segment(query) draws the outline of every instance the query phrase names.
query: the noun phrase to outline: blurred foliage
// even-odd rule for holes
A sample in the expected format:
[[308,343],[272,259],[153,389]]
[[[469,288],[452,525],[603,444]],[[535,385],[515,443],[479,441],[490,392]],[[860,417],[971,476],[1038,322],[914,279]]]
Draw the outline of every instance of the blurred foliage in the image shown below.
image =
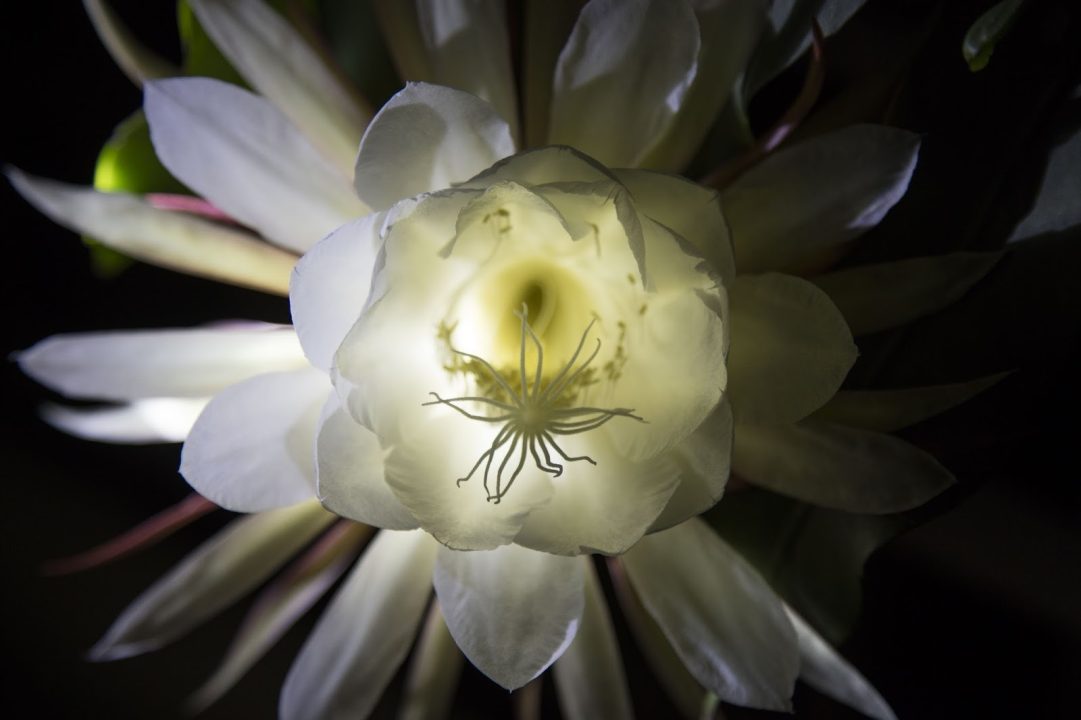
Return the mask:
[[1003,0],[978,18],[965,35],[962,45],[962,53],[971,70],[975,73],[985,68],[989,62],[996,44],[1006,35],[1024,4],[1025,0]]

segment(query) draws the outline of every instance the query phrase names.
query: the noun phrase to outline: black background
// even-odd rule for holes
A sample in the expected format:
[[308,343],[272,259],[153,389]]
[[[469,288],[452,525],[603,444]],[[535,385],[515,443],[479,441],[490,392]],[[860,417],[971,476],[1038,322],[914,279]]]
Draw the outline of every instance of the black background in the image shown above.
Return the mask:
[[[866,568],[864,616],[844,652],[869,676],[902,718],[1077,717],[1081,682],[1081,506],[1078,476],[1078,305],[1081,237],[1042,237],[1039,252],[1003,261],[993,300],[969,309],[994,321],[949,337],[932,317],[904,335],[872,339],[872,345],[918,353],[922,341],[944,357],[943,380],[962,380],[962,366],[974,374],[1016,368],[1015,375],[972,405],[915,428],[907,436],[934,451],[959,475],[959,487],[934,504],[932,522],[897,539],[874,555]],[[71,439],[37,420],[35,407],[52,395],[4,364],[0,549],[4,586],[0,633],[4,711],[12,717],[170,717],[209,672],[244,612],[241,605],[159,653],[113,663],[93,664],[82,658],[126,603],[227,518],[208,517],[146,552],[108,567],[64,578],[42,578],[41,562],[97,544],[185,496],[174,447],[114,447]],[[826,99],[847,81],[881,70],[882,61],[900,53],[889,38],[922,38],[892,110],[892,121],[925,134],[924,153],[909,195],[865,245],[865,258],[994,247],[1023,212],[1057,127],[1077,127],[1077,101],[1068,101],[1068,89],[1079,82],[1076,3],[1034,3],[982,74],[969,73],[958,52],[964,29],[991,2],[870,2],[853,26],[829,45]],[[139,265],[105,282],[91,274],[85,250],[75,237],[40,216],[3,186],[3,353],[10,353],[55,332],[157,326],[187,326],[229,317],[288,321],[286,301]],[[2,6],[5,134],[0,159],[41,176],[89,183],[97,150],[113,129],[140,101],[139,93],[112,64],[76,3],[6,3]],[[272,717],[283,675],[313,621],[311,614],[206,717]],[[176,56],[171,2],[116,2],[123,15],[149,44]],[[463,717],[507,712],[508,697],[470,669],[457,699]],[[667,712],[632,654],[630,672],[644,718]],[[799,717],[856,717],[801,687],[796,698]],[[799,68],[769,89],[775,98],[785,98],[798,81]],[[884,381],[928,380],[903,365],[884,373]],[[549,683],[544,694],[544,715],[556,712]],[[770,93],[756,113],[770,115]],[[942,345],[968,350],[947,357]],[[731,717],[757,716],[737,709]],[[985,192],[993,181],[1002,193]]]

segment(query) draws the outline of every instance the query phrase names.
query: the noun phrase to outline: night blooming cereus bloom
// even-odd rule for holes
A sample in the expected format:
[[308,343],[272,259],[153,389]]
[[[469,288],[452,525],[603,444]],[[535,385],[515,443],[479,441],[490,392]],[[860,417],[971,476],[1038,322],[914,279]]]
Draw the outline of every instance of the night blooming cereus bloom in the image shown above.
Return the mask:
[[[254,587],[311,540],[324,534],[255,614],[200,701],[217,697],[348,568],[371,526],[382,528],[345,581],[294,665],[282,695],[286,718],[367,715],[404,659],[426,612],[429,618],[410,669],[413,690],[455,672],[456,649],[503,688],[519,688],[553,663],[565,712],[574,718],[631,712],[619,652],[590,552],[620,557],[609,565],[645,609],[639,638],[653,659],[691,678],[680,708],[693,715],[705,689],[731,703],[786,709],[796,676],[878,718],[891,716],[882,699],[698,515],[722,498],[732,464],[751,483],[844,510],[890,512],[915,506],[946,486],[950,476],[926,455],[886,435],[805,420],[833,399],[857,354],[846,319],[823,288],[791,273],[813,271],[898,201],[913,170],[917,143],[910,133],[869,126],[844,130],[780,151],[735,180],[724,194],[644,167],[680,169],[705,136],[754,43],[722,43],[725,18],[745,3],[589,2],[546,47],[551,83],[519,125],[502,5],[419,3],[407,33],[393,3],[381,5],[403,76],[414,81],[373,116],[356,103],[286,22],[257,1],[192,2],[208,33],[261,96],[213,79],[189,78],[147,82],[145,109],[158,158],[201,199],[99,193],[12,174],[22,192],[52,216],[142,258],[270,291],[289,291],[294,328],[236,327],[53,338],[20,356],[27,372],[68,394],[130,403],[120,409],[54,412],[56,423],[87,436],[116,440],[185,438],[181,471],[190,484],[215,505],[251,514],[202,548],[129,608],[95,650],[99,658],[121,657],[159,646]],[[179,401],[187,414],[160,431],[161,401]],[[408,701],[436,713],[447,695],[416,692]],[[814,173],[837,163],[835,182],[819,182]],[[211,577],[199,571],[210,563],[230,570]],[[845,279],[833,278],[832,291],[845,298]],[[766,19],[739,26],[753,35]]]

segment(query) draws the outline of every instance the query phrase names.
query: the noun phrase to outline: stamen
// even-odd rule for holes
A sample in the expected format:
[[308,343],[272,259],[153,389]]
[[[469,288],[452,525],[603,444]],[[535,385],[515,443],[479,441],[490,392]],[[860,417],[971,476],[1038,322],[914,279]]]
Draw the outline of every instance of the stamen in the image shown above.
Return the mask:
[[[565,391],[576,383],[599,353],[601,346],[600,338],[588,357],[575,367],[596,319],[587,325],[571,358],[545,387],[543,380],[543,344],[528,323],[528,307],[524,304],[515,314],[521,322],[518,389],[488,362],[478,356],[451,348],[454,353],[478,362],[510,402],[479,395],[444,398],[434,392],[429,393],[434,399],[421,405],[446,405],[468,419],[489,423],[503,423],[489,447],[481,454],[466,476],[456,479],[457,487],[471,479],[484,464],[483,483],[488,502],[498,505],[522,472],[528,455],[538,469],[555,477],[562,476],[564,466],[553,459],[551,449],[567,463],[584,461],[596,466],[596,461],[587,455],[569,456],[558,444],[555,437],[579,434],[597,429],[614,418],[621,417],[646,422],[629,408],[608,409],[589,406],[572,407],[560,406]],[[529,378],[526,370],[527,338],[535,347],[537,355],[533,378]],[[501,412],[487,416],[466,410],[458,403],[480,403]],[[493,464],[502,448],[505,448],[494,474],[494,493],[491,487]],[[507,471],[516,452],[517,460],[508,477]]]

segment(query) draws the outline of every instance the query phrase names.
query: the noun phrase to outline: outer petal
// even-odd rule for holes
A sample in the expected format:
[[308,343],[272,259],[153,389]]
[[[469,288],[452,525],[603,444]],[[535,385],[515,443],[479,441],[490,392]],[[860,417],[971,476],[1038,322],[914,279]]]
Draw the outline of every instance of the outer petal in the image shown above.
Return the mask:
[[738,705],[787,711],[799,664],[795,631],[786,616],[781,602],[755,570],[699,520],[692,520],[670,530],[647,536],[623,557],[623,564],[645,607],[660,626],[694,677],[724,700]]
[[430,581],[437,545],[421,531],[406,532],[381,532],[366,550],[359,564],[347,579],[303,647],[289,673],[282,691],[279,710],[282,720],[295,720],[367,717],[408,652],[430,595]]
[[84,0],[83,5],[99,38],[121,70],[137,85],[141,85],[145,80],[178,75],[180,70],[139,43],[106,1],[100,0]]
[[354,195],[347,178],[326,161],[280,112],[263,99],[234,85],[206,78],[180,78],[147,83],[144,104],[156,153],[172,174],[238,221],[252,227],[275,243],[303,253],[332,229],[368,211]]
[[451,633],[460,648],[476,667],[497,683],[510,690],[523,686],[542,672],[563,653],[575,637],[583,611],[583,568],[580,560],[539,553],[513,545],[486,552],[463,553],[441,547],[434,575],[435,588]]
[[411,662],[402,699],[399,705],[398,720],[445,720],[450,713],[464,661],[464,657],[449,632],[438,602],[432,602],[426,621]]
[[326,508],[339,515],[356,521],[386,529],[399,530],[412,529],[418,526],[417,521],[399,501],[384,480],[384,452],[377,436],[359,423],[344,409],[336,395],[331,395],[323,410],[316,441],[317,465],[317,495]]
[[1002,256],[998,253],[976,253],[960,252],[945,255],[910,259],[856,267],[817,276],[812,281],[828,294],[843,315],[853,334],[862,335],[899,326],[942,309],[956,301],[989,272]]
[[856,709],[869,717],[879,720],[896,720],[896,716],[885,701],[869,682],[820,636],[815,632],[813,628],[789,607],[785,605],[785,610],[797,634],[801,661],[800,678],[822,693]]
[[314,493],[314,466],[312,451],[318,414],[331,389],[327,376],[313,368],[298,371],[260,375],[231,387],[215,396],[195,424],[182,450],[180,472],[198,492],[222,507],[241,512],[255,512],[288,505],[310,498]]
[[443,189],[466,180],[499,160],[512,154],[515,150],[509,127],[488,103],[466,92],[424,83],[411,83],[387,102],[372,121],[362,140],[355,170],[355,186],[360,197],[374,209],[385,209],[398,200],[425,192]]
[[42,418],[55,427],[79,438],[106,442],[129,444],[179,442],[184,440],[210,398],[148,398],[117,407],[88,409],[68,407],[59,405],[47,405],[42,408]]
[[258,373],[303,368],[305,362],[294,334],[289,330],[257,325],[249,328],[119,331],[62,335],[48,338],[16,356],[21,368],[37,381],[71,397],[111,400],[125,400],[153,397],[205,397]]
[[5,172],[15,188],[39,210],[68,229],[90,235],[109,247],[137,259],[166,268],[277,294],[287,293],[289,274],[296,260],[295,255],[261,241],[249,234],[187,214],[154,208],[140,198],[122,193],[109,193],[34,177],[9,167]]
[[181,635],[230,604],[263,581],[287,559],[335,518],[313,502],[239,519],[198,549],[145,592],[130,605],[90,652],[94,660],[114,660],[153,650]]
[[566,651],[553,665],[560,707],[566,720],[589,720],[597,718],[619,718],[630,720],[634,717],[628,688],[618,644],[600,584],[590,558],[582,557],[578,562],[582,566],[585,593],[581,627]]
[[732,344],[728,362],[730,378],[729,393],[736,419],[741,422],[770,423],[794,422],[805,417],[828,401],[836,392],[855,361],[858,352],[843,317],[823,292],[807,281],[780,273],[758,276],[740,276],[735,282],[731,296]]
[[611,167],[634,167],[671,125],[696,74],[699,45],[699,28],[694,14],[686,0],[591,0],[583,9],[556,65],[548,142],[577,147]]
[[953,476],[930,455],[893,436],[821,422],[809,421],[797,424],[770,426],[739,425],[735,436],[733,470],[754,484],[821,506],[859,513],[891,513],[911,509],[929,500],[952,484]]
[[351,172],[357,146],[371,114],[338,79],[300,34],[285,20],[261,0],[194,0],[191,4],[201,24],[216,46],[240,72],[249,83],[287,116],[323,154],[344,173]]
[[341,227],[316,244],[295,266],[290,285],[290,307],[293,321],[305,353],[312,364],[320,369],[329,370],[334,354],[347,333],[359,316],[369,295],[375,261],[382,244],[380,233],[385,213],[373,213]]
[[905,193],[916,163],[920,139],[914,133],[882,126],[864,125],[850,127],[780,150],[743,175],[721,194],[731,231],[740,273],[756,273],[768,271],[803,272],[815,269],[833,259],[843,245],[877,224]]

